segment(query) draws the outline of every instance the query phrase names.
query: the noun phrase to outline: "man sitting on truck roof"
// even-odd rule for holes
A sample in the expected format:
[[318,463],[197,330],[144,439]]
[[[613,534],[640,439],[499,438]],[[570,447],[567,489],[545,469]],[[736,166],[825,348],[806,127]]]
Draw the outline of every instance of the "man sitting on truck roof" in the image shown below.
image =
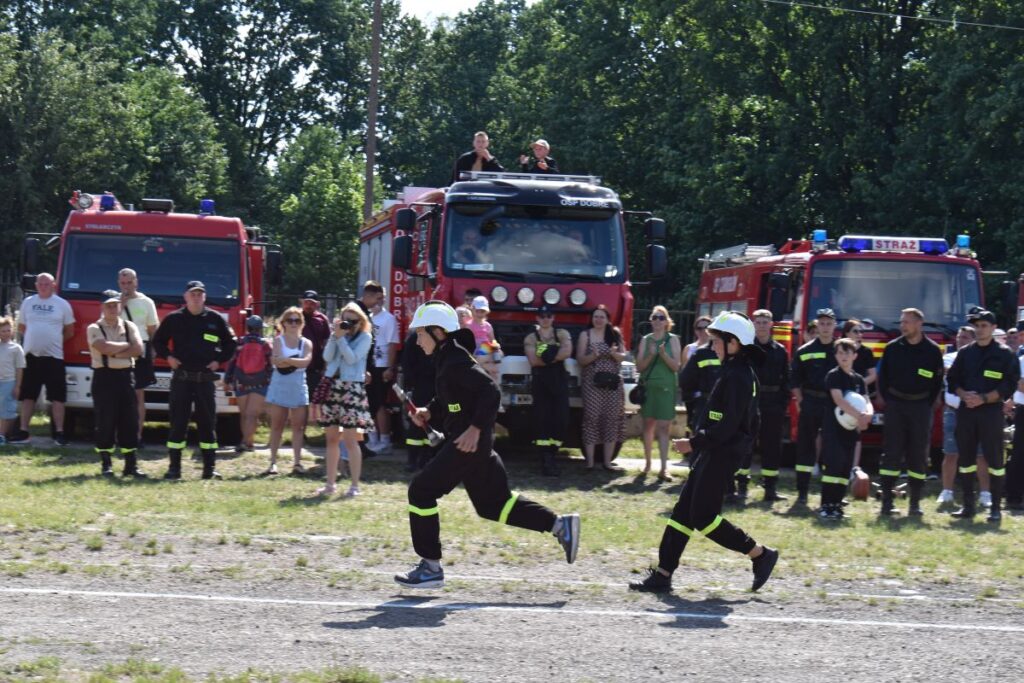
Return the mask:
[[525,154],[518,157],[522,172],[536,174],[558,174],[559,170],[555,159],[549,156],[550,146],[546,140],[542,139],[538,139],[530,145],[532,151],[535,158],[531,161]]
[[459,156],[455,163],[451,183],[460,181],[460,173],[467,171],[480,171],[501,172],[506,170],[489,151],[489,135],[485,132],[479,131],[474,134],[473,143],[474,149]]

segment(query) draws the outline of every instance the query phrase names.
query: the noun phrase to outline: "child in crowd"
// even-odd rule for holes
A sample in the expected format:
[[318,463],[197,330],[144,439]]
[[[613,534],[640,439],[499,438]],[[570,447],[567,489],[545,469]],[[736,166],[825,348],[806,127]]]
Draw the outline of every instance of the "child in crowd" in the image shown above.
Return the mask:
[[460,306],[455,309],[459,320],[460,328],[468,328],[473,319],[473,315],[469,306]]
[[493,378],[497,381],[499,374],[498,362],[500,363],[501,354],[500,345],[495,338],[493,328],[487,320],[489,312],[489,303],[486,297],[481,295],[474,298],[472,304],[472,320],[467,327],[472,331],[476,345],[475,358],[488,373]]
[[15,422],[18,417],[18,408],[17,397],[19,393],[24,369],[26,365],[24,352],[21,346],[13,340],[13,320],[9,317],[1,317],[0,322],[0,445],[5,444],[7,431],[15,426]]
[[235,357],[227,364],[223,380],[223,387],[235,395],[239,407],[242,441],[236,448],[236,453],[254,452],[254,436],[259,417],[264,411],[265,399],[272,375],[272,346],[262,335],[264,322],[259,316],[253,315],[246,320],[246,335],[239,340]]
[[[828,372],[824,382],[828,393],[828,402],[823,421],[821,458],[823,467],[821,481],[821,506],[819,517],[823,520],[841,520],[843,516],[842,500],[845,494],[857,444],[860,439],[860,432],[868,428],[871,418],[871,412],[860,412],[845,398],[849,391],[868,397],[865,379],[854,371],[853,364],[857,357],[857,343],[848,337],[835,341],[835,355],[838,366]],[[836,407],[857,418],[857,428],[847,429],[839,423],[835,413]]]

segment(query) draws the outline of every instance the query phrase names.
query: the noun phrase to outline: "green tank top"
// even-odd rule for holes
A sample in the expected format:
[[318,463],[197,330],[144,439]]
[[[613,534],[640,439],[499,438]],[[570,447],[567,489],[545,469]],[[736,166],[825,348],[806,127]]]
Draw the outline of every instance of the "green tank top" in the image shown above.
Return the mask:
[[[653,364],[648,366],[640,375],[647,381],[655,383],[665,383],[674,384],[676,380],[676,374],[668,366],[656,351],[657,343],[654,339],[652,334],[644,336],[645,352],[647,356],[653,354],[654,359]],[[671,339],[677,336],[670,333],[665,336],[664,342],[667,354],[672,357]]]

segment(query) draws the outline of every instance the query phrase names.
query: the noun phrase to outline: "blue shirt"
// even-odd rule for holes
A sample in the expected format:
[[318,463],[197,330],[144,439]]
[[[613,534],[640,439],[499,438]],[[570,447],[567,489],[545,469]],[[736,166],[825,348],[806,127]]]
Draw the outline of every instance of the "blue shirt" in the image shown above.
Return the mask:
[[349,381],[364,382],[367,363],[367,358],[372,342],[371,334],[360,333],[352,339],[346,335],[339,338],[332,333],[324,348],[323,357],[326,364],[325,377],[334,377],[343,381]]

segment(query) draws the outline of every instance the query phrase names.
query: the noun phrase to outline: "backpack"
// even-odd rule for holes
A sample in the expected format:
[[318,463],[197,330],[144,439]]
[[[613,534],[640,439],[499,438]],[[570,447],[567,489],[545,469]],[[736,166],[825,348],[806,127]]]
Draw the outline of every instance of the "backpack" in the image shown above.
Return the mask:
[[271,351],[263,339],[249,336],[238,351],[235,363],[234,379],[239,386],[248,387],[257,387],[266,385],[269,381],[271,370],[269,359]]

